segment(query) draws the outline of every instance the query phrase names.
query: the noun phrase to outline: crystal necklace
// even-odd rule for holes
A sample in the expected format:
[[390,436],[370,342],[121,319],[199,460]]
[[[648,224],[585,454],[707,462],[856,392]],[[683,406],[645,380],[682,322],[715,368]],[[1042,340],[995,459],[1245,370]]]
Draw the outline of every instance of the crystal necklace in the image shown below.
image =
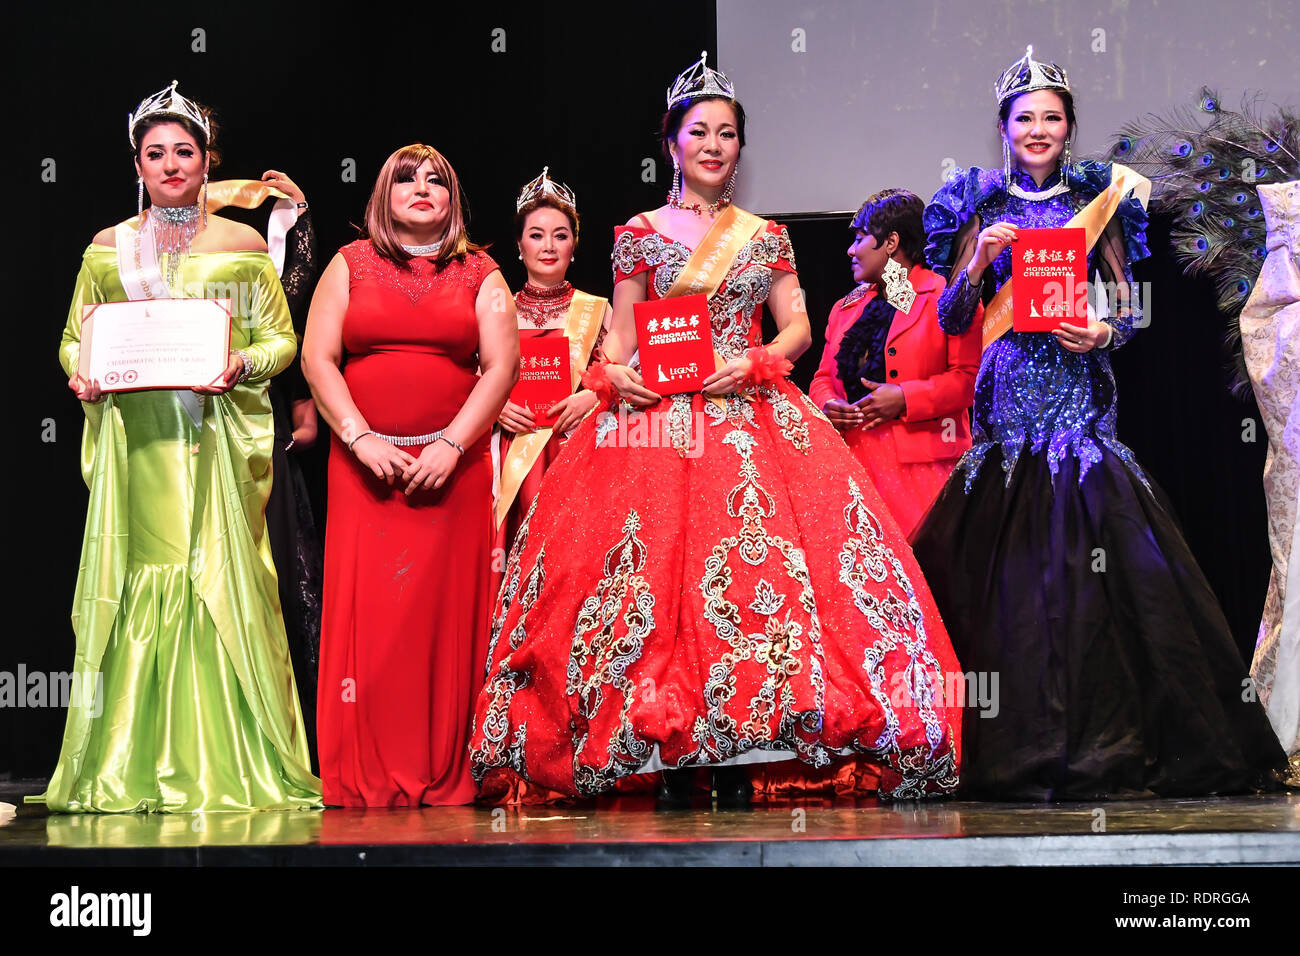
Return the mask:
[[436,255],[439,251],[442,244],[441,240],[433,243],[420,245],[412,245],[402,244],[402,249],[410,255],[419,257]]
[[203,217],[199,204],[175,207],[151,206],[147,212],[153,221],[153,232],[155,251],[159,260],[166,253],[167,259],[165,276],[168,286],[174,289],[176,278],[185,259],[189,253],[190,246],[201,224]]
[[1013,181],[1007,185],[1006,190],[1009,194],[1030,202],[1043,201],[1071,191],[1064,175],[1060,179],[1055,185],[1039,191],[1031,192],[1021,187],[1018,183]]

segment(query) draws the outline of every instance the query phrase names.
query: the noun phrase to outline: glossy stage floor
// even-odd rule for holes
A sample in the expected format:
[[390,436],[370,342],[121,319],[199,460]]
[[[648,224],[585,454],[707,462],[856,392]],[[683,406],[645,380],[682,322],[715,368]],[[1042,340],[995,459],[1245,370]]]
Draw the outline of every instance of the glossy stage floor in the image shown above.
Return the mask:
[[177,815],[50,815],[41,807],[21,804],[23,794],[41,792],[42,781],[0,782],[0,866],[441,865],[943,865],[966,866],[1051,865],[1300,865],[1300,794],[1181,800],[1123,801],[1095,804],[1003,804],[948,801],[898,803],[809,801],[760,804],[748,810],[711,810],[703,797],[691,810],[656,812],[648,798],[626,798],[561,806],[426,808],[418,810],[345,810]]

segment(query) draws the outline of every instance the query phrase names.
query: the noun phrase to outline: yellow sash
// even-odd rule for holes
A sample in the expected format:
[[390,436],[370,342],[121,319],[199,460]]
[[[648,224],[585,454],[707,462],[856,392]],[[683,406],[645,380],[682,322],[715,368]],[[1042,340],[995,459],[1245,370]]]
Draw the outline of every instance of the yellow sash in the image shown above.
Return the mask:
[[[710,299],[717,292],[736,257],[750,239],[766,226],[765,220],[736,206],[728,206],[715,221],[688,260],[682,271],[664,297],[668,298],[703,293]],[[720,396],[708,396],[708,400],[721,408],[726,404]],[[727,364],[715,350],[715,371]]]
[[207,207],[209,212],[216,212],[227,206],[232,206],[245,209],[254,209],[270,197],[285,199],[290,198],[281,191],[261,181],[244,179],[210,182],[207,187]]
[[[1126,194],[1131,190],[1145,209],[1148,203],[1152,186],[1150,180],[1126,166],[1117,163],[1112,165],[1111,184],[1067,222],[1064,227],[1083,227],[1086,233],[1086,250],[1090,253]],[[1014,312],[1012,294],[1012,282],[1009,278],[993,297],[985,310],[982,328],[983,350],[987,348],[1013,327]]]
[[[569,341],[572,390],[576,390],[581,381],[581,374],[586,367],[604,318],[607,303],[606,299],[575,290],[564,325],[564,331]],[[552,427],[543,427],[530,433],[516,435],[512,438],[509,451],[501,466],[500,491],[495,510],[496,526],[501,525],[518,493],[524,479],[530,472],[552,435]]]
[[734,206],[729,206],[717,218],[688,260],[682,271],[664,298],[668,298],[703,293],[710,298],[717,292],[738,253],[766,222],[762,218]]

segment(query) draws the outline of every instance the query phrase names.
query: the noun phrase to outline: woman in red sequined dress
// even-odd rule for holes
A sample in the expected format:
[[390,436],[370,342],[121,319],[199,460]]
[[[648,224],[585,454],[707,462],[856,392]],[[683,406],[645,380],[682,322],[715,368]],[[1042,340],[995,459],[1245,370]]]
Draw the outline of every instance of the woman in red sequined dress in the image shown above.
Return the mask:
[[491,469],[488,434],[518,372],[514,305],[495,263],[465,235],[459,184],[449,164],[435,149],[417,144],[395,151],[379,174],[366,214],[367,238],[344,247],[323,273],[312,304],[303,349],[302,367],[331,433],[318,708],[318,743],[327,805],[392,807],[468,803],[474,795],[466,748],[471,707],[482,680],[490,609]]
[[[668,806],[686,802],[694,767],[714,767],[720,804],[747,800],[746,764],[793,758],[822,769],[853,755],[868,757],[875,771],[874,791],[899,798],[947,793],[957,785],[960,702],[953,694],[957,664],[912,553],[866,475],[823,416],[782,374],[811,341],[786,229],[731,207],[726,202],[743,139],[744,115],[726,78],[700,62],[674,84],[664,122],[665,150],[678,169],[670,203],[616,230],[614,323],[603,350],[614,364],[596,366],[585,380],[597,391],[623,397],[617,409],[599,411],[580,426],[546,476],[512,549],[494,617],[487,680],[478,700],[471,746],[473,772],[479,780],[515,775],[565,794],[598,794],[635,773],[669,768],[657,796]],[[723,364],[705,383],[705,394],[657,396],[627,364],[635,350],[633,305],[677,294],[679,284],[707,274],[712,340]],[[780,332],[766,349],[760,348],[760,312],[766,300]]]
[[[515,297],[520,340],[568,335],[572,368],[583,370],[599,347],[613,315],[606,300],[579,292],[565,278],[578,244],[579,219],[572,191],[550,179],[546,168],[540,176],[525,186],[518,197],[515,227],[517,245],[528,279]],[[553,463],[573,429],[596,407],[597,396],[581,387],[549,409],[550,426],[541,430],[533,409],[507,401],[498,418],[492,446],[498,493],[496,535],[493,549],[494,595],[499,588],[503,563],[523,517],[538,492],[545,471]],[[516,435],[546,440],[540,447],[520,447]],[[590,328],[582,329],[582,319],[589,319]]]

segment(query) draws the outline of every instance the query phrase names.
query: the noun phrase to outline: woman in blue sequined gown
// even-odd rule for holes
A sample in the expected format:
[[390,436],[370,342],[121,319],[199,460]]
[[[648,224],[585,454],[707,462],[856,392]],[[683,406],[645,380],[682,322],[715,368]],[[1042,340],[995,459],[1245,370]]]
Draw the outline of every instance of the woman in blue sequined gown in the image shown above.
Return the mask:
[[[1233,792],[1263,783],[1284,761],[1262,709],[1242,688],[1247,672],[1216,599],[1181,535],[1166,498],[1115,434],[1116,392],[1109,354],[1132,336],[1138,300],[1130,295],[1131,263],[1147,256],[1144,208],[1130,195],[1121,204],[1089,256],[1089,281],[1102,280],[1106,292],[1092,297],[1088,327],[1047,333],[1006,333],[985,348],[977,381],[972,444],[916,534],[913,546],[965,669],[983,675],[993,702],[965,719],[963,793],[988,799],[1062,800]],[[998,81],[999,108],[1008,157],[1006,170],[956,170],[925,211],[930,266],[950,280],[939,306],[939,324],[952,336],[968,329],[981,299],[987,304],[1009,278],[1016,228],[1060,227],[1108,186],[1110,164],[1068,163],[1068,140],[1074,128],[1073,105],[1063,71],[1026,56]]]

